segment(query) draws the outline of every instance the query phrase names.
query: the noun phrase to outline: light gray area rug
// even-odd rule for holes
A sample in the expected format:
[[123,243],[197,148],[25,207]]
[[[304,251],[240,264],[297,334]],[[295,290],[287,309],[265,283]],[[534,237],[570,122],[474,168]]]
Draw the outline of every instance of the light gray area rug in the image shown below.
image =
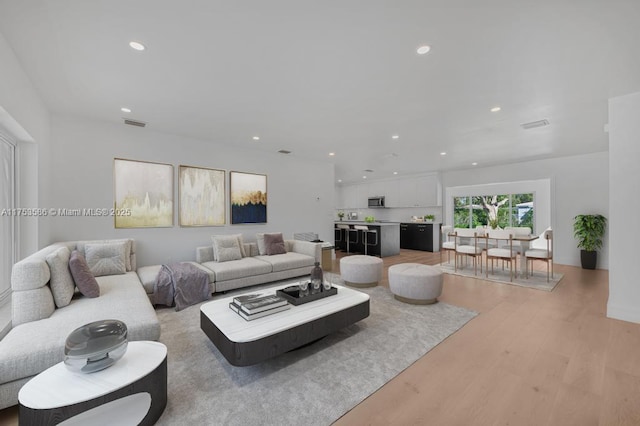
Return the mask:
[[395,300],[386,288],[376,287],[362,290],[370,295],[370,314],[368,318],[305,347],[284,354],[258,365],[246,367],[232,367],[201,330],[199,320],[199,304],[177,312],[172,309],[159,309],[158,314],[162,327],[161,341],[168,347],[168,404],[157,425],[190,424],[195,425],[329,425],[382,386],[474,317],[476,313],[466,309],[441,303],[423,306],[408,305]]
[[503,271],[502,267],[496,264],[493,270],[489,266],[489,273],[487,278],[484,270],[485,266],[483,262],[483,271],[481,273],[479,266],[477,275],[474,274],[474,269],[471,263],[463,268],[454,269],[454,263],[448,263],[444,262],[434,266],[439,266],[442,271],[449,274],[481,279],[496,282],[547,291],[552,291],[564,276],[560,273],[554,273],[547,283],[547,278],[546,271],[535,270],[533,276],[525,278],[519,274],[516,278],[514,273],[513,281],[510,281],[510,272],[507,265]]

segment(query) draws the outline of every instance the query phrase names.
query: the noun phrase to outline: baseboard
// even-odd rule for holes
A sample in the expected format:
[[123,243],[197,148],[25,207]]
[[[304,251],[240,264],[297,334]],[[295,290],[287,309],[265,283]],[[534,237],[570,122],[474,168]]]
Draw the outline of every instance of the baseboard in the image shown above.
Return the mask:
[[607,317],[624,321],[636,323],[640,323],[640,309],[630,307],[615,305],[611,303],[607,303]]

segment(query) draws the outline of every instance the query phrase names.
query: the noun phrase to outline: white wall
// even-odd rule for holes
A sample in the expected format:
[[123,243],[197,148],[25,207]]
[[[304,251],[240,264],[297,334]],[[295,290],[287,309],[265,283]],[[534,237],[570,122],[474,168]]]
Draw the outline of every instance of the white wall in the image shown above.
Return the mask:
[[[51,229],[50,242],[65,240],[131,237],[137,240],[140,266],[186,260],[195,260],[195,247],[210,244],[212,234],[242,233],[247,241],[255,241],[255,232],[283,232],[286,238],[292,238],[293,232],[317,232],[322,240],[333,241],[334,166],[329,163],[305,161],[293,156],[250,150],[240,150],[228,145],[155,132],[150,128],[144,129],[125,125],[100,122],[77,118],[54,115],[52,119],[52,169],[51,204],[47,207],[60,208],[109,208],[113,206],[113,157],[174,164],[174,228],[115,229],[112,217],[65,217],[49,218]],[[178,223],[177,198],[177,169],[180,164],[185,165],[267,174],[268,191],[268,223],[260,225],[229,225],[222,227],[181,228]],[[227,205],[227,223],[230,216]]]
[[[525,162],[499,166],[453,171],[443,173],[443,188],[450,187],[543,179],[550,179],[550,224],[554,230],[554,259],[555,263],[580,266],[580,252],[576,247],[576,242],[573,236],[573,218],[578,214],[602,214],[609,217],[609,154],[605,152],[591,154]],[[609,256],[608,243],[605,235],[605,244],[598,257],[598,269],[609,269]]]
[[640,207],[640,200],[638,186],[640,182],[640,169],[637,164],[640,157],[640,93],[609,99],[609,160],[610,164],[609,199],[610,212],[609,223],[609,239],[611,256],[609,278],[609,297],[606,316],[613,318],[640,323],[640,286],[638,282],[637,255],[637,245],[640,240],[640,230],[634,223]]
[[[24,72],[16,56],[2,34],[0,34],[0,124],[17,143],[16,155],[17,159],[16,165],[19,172],[17,179],[18,191],[16,195],[17,206],[27,208],[47,204],[49,175],[48,162],[39,163],[38,158],[49,158],[49,112],[28,77]],[[22,258],[35,251],[48,236],[48,227],[36,218],[20,218],[17,224],[19,237],[18,246],[18,257]]]

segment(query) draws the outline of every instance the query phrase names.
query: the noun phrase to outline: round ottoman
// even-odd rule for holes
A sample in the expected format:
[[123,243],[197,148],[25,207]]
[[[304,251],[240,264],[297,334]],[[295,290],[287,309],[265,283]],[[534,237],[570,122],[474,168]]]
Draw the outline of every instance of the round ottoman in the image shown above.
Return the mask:
[[440,269],[432,266],[414,263],[405,263],[391,266],[388,271],[389,279],[389,287],[391,291],[396,299],[406,303],[417,304],[431,304],[437,302],[437,298],[441,295],[443,284],[443,274]]
[[382,259],[376,257],[365,255],[354,255],[341,258],[340,263],[340,271],[342,278],[347,285],[358,287],[375,287],[382,277],[383,263]]

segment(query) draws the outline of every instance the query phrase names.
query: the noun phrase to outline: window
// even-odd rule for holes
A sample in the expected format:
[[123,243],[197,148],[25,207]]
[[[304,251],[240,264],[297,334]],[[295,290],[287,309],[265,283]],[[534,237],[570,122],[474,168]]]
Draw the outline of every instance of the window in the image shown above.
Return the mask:
[[4,212],[0,217],[0,235],[2,235],[0,242],[0,305],[8,301],[10,293],[10,285],[11,271],[15,256],[15,220],[13,215],[7,214],[7,210],[14,209],[14,189],[15,185],[14,178],[14,146],[9,140],[0,133],[0,212]]
[[454,226],[460,228],[475,228],[479,226],[491,225],[492,220],[499,228],[512,227],[530,227],[535,234],[534,219],[534,193],[525,193],[523,194],[497,194],[477,196],[459,196],[453,197],[454,219]]

